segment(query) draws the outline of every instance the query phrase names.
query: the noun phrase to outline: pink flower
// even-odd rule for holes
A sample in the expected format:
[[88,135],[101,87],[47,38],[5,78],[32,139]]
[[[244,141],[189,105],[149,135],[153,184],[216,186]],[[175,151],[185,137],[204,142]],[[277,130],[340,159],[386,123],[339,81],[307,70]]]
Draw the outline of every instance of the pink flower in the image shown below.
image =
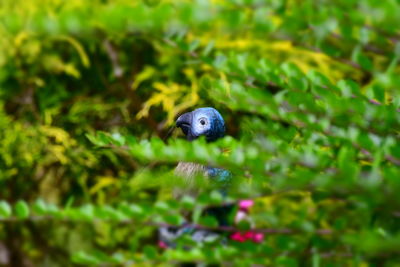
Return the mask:
[[255,243],[260,243],[262,242],[264,238],[264,234],[263,233],[259,233],[252,231],[248,231],[244,233],[238,232],[233,233],[230,237],[230,239],[236,241],[240,242],[244,242],[250,240]]
[[254,201],[252,200],[240,200],[239,203],[239,209],[244,211],[248,211],[248,209],[254,205]]
[[246,240],[242,234],[243,233],[238,232],[234,232],[236,233],[233,233],[230,237],[232,240],[240,242],[245,242]]
[[264,234],[262,233],[254,233],[253,240],[253,242],[257,243],[261,243],[262,242],[264,238]]
[[158,244],[159,247],[163,249],[167,249],[168,248],[167,244],[162,241],[159,241]]
[[255,234],[251,231],[248,231],[244,233],[244,238],[246,238],[246,240],[252,239],[253,238],[253,234]]
[[236,213],[235,218],[235,223],[238,223],[243,220],[247,218],[247,213],[243,211],[240,210]]

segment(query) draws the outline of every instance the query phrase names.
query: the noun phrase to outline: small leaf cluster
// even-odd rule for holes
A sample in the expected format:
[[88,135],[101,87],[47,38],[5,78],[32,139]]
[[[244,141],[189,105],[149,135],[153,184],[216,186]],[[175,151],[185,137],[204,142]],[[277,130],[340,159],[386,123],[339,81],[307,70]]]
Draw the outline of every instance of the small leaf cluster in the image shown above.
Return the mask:
[[[104,265],[173,266],[186,262],[227,266],[353,266],[366,265],[391,266],[399,263],[400,228],[400,147],[399,143],[400,119],[400,36],[399,32],[400,6],[399,1],[353,0],[324,1],[320,0],[218,0],[192,1],[144,0],[42,1],[2,0],[0,10],[0,251],[2,264],[12,266],[35,265]],[[227,135],[213,144],[201,138],[190,143],[180,136],[179,129],[172,130],[178,114],[208,105],[219,110],[225,120]],[[174,166],[183,161],[229,170],[234,177],[226,195],[221,195],[219,186],[200,176],[193,183],[197,193],[174,198],[174,191],[185,187],[185,181],[174,175]],[[176,248],[163,249],[158,246],[158,228],[183,226],[220,233],[218,237],[196,244],[187,233],[176,240]],[[214,217],[207,215],[207,208],[234,205],[229,218],[229,226],[221,227]],[[251,231],[264,234],[262,243],[238,242],[229,238],[234,232],[245,233]],[[234,223],[239,203],[243,198],[254,202],[243,221]]]

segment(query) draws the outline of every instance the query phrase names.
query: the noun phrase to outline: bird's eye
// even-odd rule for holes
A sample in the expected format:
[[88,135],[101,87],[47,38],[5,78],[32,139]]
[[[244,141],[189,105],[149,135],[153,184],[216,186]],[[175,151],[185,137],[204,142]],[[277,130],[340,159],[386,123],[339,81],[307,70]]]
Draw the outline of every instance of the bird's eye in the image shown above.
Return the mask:
[[199,121],[200,124],[204,126],[205,125],[207,124],[207,119],[205,118],[200,118]]

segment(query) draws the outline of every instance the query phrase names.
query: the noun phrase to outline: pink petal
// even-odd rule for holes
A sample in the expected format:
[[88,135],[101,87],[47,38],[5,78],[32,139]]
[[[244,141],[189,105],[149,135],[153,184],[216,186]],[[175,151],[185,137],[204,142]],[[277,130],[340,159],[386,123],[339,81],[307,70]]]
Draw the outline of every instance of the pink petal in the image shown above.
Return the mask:
[[264,238],[264,234],[262,233],[255,233],[253,237],[253,242],[257,243],[261,243],[262,242]]
[[235,218],[235,223],[239,223],[239,222],[247,217],[247,215],[244,211],[240,211],[240,210],[236,213]]
[[244,238],[240,232],[237,232],[233,233],[230,237],[231,239],[235,241],[242,242],[246,241],[246,239]]
[[164,249],[168,248],[167,244],[162,241],[159,241],[158,244],[159,247]]
[[239,208],[242,210],[247,211],[250,207],[254,205],[254,201],[250,199],[251,200],[243,200],[239,201]]
[[247,240],[250,239],[252,239],[254,234],[252,231],[249,231],[245,233],[244,236]]

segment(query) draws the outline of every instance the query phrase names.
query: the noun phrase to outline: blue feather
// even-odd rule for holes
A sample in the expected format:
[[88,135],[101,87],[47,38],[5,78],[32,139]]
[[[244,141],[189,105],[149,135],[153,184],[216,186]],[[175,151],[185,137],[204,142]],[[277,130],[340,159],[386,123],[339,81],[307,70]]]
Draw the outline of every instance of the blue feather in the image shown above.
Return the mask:
[[[209,107],[204,108],[200,108],[182,115],[176,120],[176,126],[180,128],[190,142],[191,141],[201,136],[205,136],[206,140],[210,142],[217,140],[225,135],[225,123],[220,113],[216,109]],[[202,173],[212,181],[216,183],[216,186],[225,198],[228,193],[228,189],[231,183],[232,177],[232,173],[227,170],[210,166],[205,166],[194,163],[180,162],[175,170],[176,175],[184,177],[186,184],[191,185],[190,181],[197,175]],[[219,235],[211,231],[195,229],[190,224],[186,224],[174,229],[167,227],[161,227],[159,230],[160,241],[169,247],[175,247],[175,241],[184,234],[191,234],[193,241],[202,242],[207,238],[217,238]],[[234,205],[224,205],[226,206],[208,208],[204,213],[215,217],[221,226],[229,225],[229,214],[233,211]],[[189,192],[175,192],[175,196],[190,193],[190,189]]]

